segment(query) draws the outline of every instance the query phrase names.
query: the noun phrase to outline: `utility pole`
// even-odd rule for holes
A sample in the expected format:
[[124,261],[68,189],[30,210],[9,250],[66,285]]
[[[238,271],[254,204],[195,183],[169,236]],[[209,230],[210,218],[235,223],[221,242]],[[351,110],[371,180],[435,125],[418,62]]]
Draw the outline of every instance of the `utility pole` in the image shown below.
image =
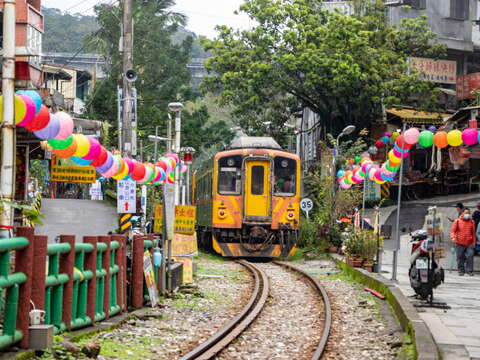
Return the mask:
[[[16,152],[15,135],[14,108],[14,97],[15,89],[14,85],[15,75],[15,42],[16,38],[15,27],[16,27],[15,0],[4,0],[3,15],[3,50],[2,73],[2,88],[3,102],[1,132],[2,140],[1,170],[0,177],[0,196],[2,200],[13,201],[15,184],[15,156]],[[10,229],[13,225],[13,208],[7,203],[3,203],[3,209],[0,213],[0,238],[8,237]]]
[[136,151],[132,137],[132,93],[133,83],[136,79],[136,75],[133,69],[133,31],[132,8],[132,0],[123,0],[123,55],[123,74],[122,78],[123,82],[123,94],[122,98],[123,104],[122,129],[123,155],[130,157],[132,155],[136,155]]

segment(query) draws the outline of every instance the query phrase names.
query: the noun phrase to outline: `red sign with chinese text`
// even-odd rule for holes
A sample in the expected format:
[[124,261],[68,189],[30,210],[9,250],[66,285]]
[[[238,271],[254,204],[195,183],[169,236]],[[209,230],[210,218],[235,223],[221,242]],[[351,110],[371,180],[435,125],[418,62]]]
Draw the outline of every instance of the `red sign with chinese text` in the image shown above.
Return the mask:
[[417,70],[421,78],[432,82],[439,83],[455,84],[457,79],[457,65],[456,61],[444,60],[436,60],[425,58],[411,57],[409,60],[409,64],[411,68]]
[[480,89],[480,73],[467,74],[469,75],[458,76],[457,81],[457,98],[460,100],[472,98],[472,92]]

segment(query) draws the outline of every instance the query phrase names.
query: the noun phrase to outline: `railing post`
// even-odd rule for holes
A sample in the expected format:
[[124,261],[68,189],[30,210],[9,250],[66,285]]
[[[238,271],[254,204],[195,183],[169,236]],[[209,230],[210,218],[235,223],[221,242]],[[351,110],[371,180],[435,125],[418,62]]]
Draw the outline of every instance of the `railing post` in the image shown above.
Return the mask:
[[72,316],[72,303],[73,291],[74,273],[75,251],[75,235],[60,235],[60,243],[68,243],[72,249],[67,253],[61,254],[60,261],[59,273],[67,274],[69,278],[68,282],[64,284],[63,293],[62,320],[65,324],[68,330],[72,329],[71,328]]
[[110,311],[110,273],[111,251],[111,236],[99,236],[98,239],[101,242],[105,243],[107,246],[107,250],[104,252],[102,260],[102,268],[106,270],[106,274],[104,284],[104,295],[103,310],[105,314],[105,318],[108,320]]
[[34,228],[20,227],[17,230],[17,236],[28,238],[29,244],[23,249],[17,250],[15,254],[15,272],[21,272],[25,274],[26,280],[19,288],[19,293],[17,313],[17,322],[16,320],[17,328],[23,333],[23,337],[20,343],[20,347],[27,348],[29,343],[29,314],[31,305],[30,302],[31,298],[32,282],[33,255],[34,245]]
[[115,254],[115,264],[119,266],[119,271],[117,274],[117,302],[122,312],[126,311],[126,285],[127,281],[126,272],[126,237],[123,235],[112,235],[111,240],[119,242],[119,247]]
[[96,270],[97,248],[97,244],[98,240],[96,236],[83,236],[83,243],[89,243],[93,245],[93,250],[86,254],[85,261],[85,269],[91,271],[93,275],[88,284],[87,310],[87,315],[91,320],[93,325],[95,321],[96,292]]
[[48,242],[48,236],[44,235],[34,235],[34,250],[33,263],[32,286],[32,291],[31,296],[33,303],[37,309],[45,310],[45,291],[46,269],[46,265]]
[[131,281],[130,285],[132,290],[131,292],[132,296],[131,303],[132,301],[132,307],[136,309],[141,308],[143,305],[144,300],[143,281],[143,265],[144,243],[144,236],[133,236],[132,253],[132,270]]

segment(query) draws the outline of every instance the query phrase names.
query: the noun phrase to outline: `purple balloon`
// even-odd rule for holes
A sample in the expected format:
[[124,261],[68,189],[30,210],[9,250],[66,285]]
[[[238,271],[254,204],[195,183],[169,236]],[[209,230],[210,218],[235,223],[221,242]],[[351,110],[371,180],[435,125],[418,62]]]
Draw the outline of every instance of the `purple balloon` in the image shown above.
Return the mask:
[[432,125],[433,126],[431,126],[427,129],[432,132],[436,132],[437,130],[437,128],[436,127]]
[[60,122],[58,118],[53,114],[50,114],[50,119],[48,125],[44,128],[40,130],[34,132],[35,136],[42,140],[48,140],[52,139],[56,137],[60,130]]
[[103,165],[95,168],[97,171],[102,174],[108,171],[111,167],[114,161],[112,153],[109,151],[107,151],[107,159]]

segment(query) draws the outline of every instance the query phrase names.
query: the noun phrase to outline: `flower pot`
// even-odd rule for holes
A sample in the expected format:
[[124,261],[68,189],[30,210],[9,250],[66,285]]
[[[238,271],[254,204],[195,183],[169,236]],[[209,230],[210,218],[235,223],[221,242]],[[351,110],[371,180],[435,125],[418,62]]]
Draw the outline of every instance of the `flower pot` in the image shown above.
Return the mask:
[[363,261],[363,260],[358,258],[353,260],[352,261],[352,266],[357,268],[362,267]]
[[375,266],[371,263],[366,263],[368,264],[364,264],[363,267],[366,270],[370,272],[373,272],[373,266]]
[[328,249],[329,252],[332,253],[336,253],[338,251],[338,247],[334,246],[330,246]]

